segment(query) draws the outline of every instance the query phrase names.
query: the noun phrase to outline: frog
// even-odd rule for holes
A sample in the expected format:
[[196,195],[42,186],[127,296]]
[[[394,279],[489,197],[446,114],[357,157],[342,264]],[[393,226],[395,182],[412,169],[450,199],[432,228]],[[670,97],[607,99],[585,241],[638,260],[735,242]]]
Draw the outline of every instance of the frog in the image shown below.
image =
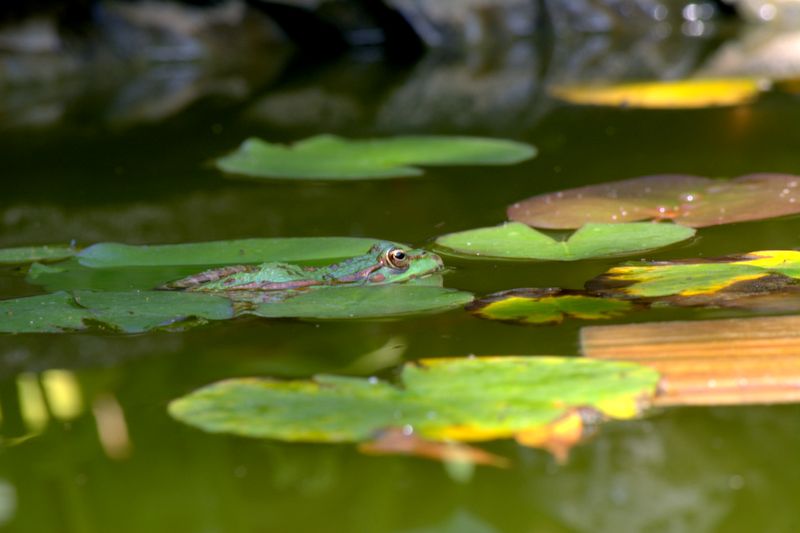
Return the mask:
[[321,287],[354,286],[373,286],[407,282],[441,272],[444,268],[443,260],[437,254],[420,249],[409,249],[390,242],[379,241],[365,254],[324,266],[303,266],[289,263],[271,262],[249,265],[231,265],[204,271],[163,285],[158,289],[197,292],[222,293],[232,296],[239,292],[250,294],[279,293],[284,295]]

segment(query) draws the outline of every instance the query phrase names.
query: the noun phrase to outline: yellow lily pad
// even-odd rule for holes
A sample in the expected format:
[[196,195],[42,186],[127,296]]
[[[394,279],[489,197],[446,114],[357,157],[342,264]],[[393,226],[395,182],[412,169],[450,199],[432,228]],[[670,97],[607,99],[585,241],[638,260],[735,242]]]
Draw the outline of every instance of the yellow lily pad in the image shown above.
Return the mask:
[[[742,256],[711,259],[700,259],[677,261],[647,262],[633,262],[614,267],[602,275],[587,283],[586,288],[592,292],[619,297],[648,298],[662,298],[668,296],[690,297],[719,295],[725,291],[734,291],[744,294],[753,294],[773,292],[796,284],[800,277],[800,251],[791,250],[752,251]],[[713,304],[713,300],[706,299],[707,304]]]
[[693,79],[670,81],[655,81],[628,83],[601,86],[583,85],[566,85],[551,87],[550,94],[554,97],[575,104],[659,109],[688,108],[702,108],[737,105],[753,101],[760,93],[769,87],[768,81],[752,78],[730,78],[728,79]]
[[593,296],[576,291],[571,291],[555,288],[521,288],[498,292],[477,300],[468,306],[468,310],[477,317],[505,322],[538,325],[560,323],[567,316],[587,320],[605,319],[621,315],[633,309],[631,301]]

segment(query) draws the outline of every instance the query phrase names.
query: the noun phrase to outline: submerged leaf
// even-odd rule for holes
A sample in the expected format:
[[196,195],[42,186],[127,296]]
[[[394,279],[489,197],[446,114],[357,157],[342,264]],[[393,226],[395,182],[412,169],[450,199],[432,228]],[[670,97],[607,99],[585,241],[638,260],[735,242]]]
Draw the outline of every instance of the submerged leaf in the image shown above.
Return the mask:
[[551,229],[574,229],[589,223],[616,223],[646,220],[672,220],[683,225],[697,228],[730,223],[764,219],[800,213],[800,176],[781,174],[751,174],[728,180],[716,179],[687,175],[654,175],[577,188],[535,196],[511,205],[507,211],[509,218],[532,226]]
[[[311,381],[280,381],[252,378],[233,379],[210,385],[172,402],[169,407],[170,414],[177,419],[206,431],[231,433],[244,436],[292,441],[328,442],[363,442],[372,440],[382,431],[397,427],[428,441],[477,441],[517,437],[555,423],[575,408],[594,413],[596,419],[635,417],[654,395],[659,376],[654,370],[633,364],[604,362],[562,357],[483,357],[479,358],[428,359],[403,366],[400,387],[372,379],[320,376]],[[547,447],[551,441],[520,438],[522,442]]]
[[237,151],[217,161],[217,166],[227,172],[265,178],[349,180],[373,178],[384,178],[421,175],[423,171],[411,165],[503,165],[521,162],[534,156],[537,152],[532,146],[508,140],[474,137],[418,136],[397,137],[385,139],[349,140],[331,135],[320,135],[296,143],[291,146],[270,143],[254,138],[246,140]]
[[515,221],[498,226],[464,231],[445,235],[436,239],[437,244],[457,254],[496,258],[568,261],[625,254],[658,248],[690,238],[695,234],[693,229],[674,224],[632,223],[628,224],[587,224],[574,233],[566,240],[557,240],[526,225]]
[[562,322],[565,316],[588,320],[612,318],[632,310],[633,304],[629,301],[591,296],[574,291],[567,291],[555,288],[539,289],[522,288],[498,292],[477,300],[468,306],[469,311],[481,318],[506,322],[526,324],[549,324]]
[[342,259],[367,253],[372,246],[383,241],[373,239],[345,237],[297,237],[295,238],[266,238],[165,245],[129,245],[117,243],[100,243],[89,247],[79,253],[78,258],[82,265],[94,268],[110,268],[140,266],[210,265],[221,265],[264,262],[268,261],[281,262],[293,262]]
[[244,307],[246,313],[271,318],[344,319],[378,318],[440,312],[460,307],[472,301],[473,297],[471,293],[438,287],[415,284],[398,284],[381,286],[327,287],[311,290],[280,300]]
[[631,298],[662,298],[666,296],[689,297],[705,296],[706,305],[713,305],[713,295],[719,295],[721,299],[731,292],[746,294],[758,294],[779,292],[797,283],[800,278],[800,251],[790,250],[753,251],[742,256],[712,259],[652,262],[631,262],[612,268],[602,275],[587,283],[587,289],[594,293]]
[[550,94],[555,97],[576,104],[644,108],[699,108],[736,105],[753,101],[768,85],[763,80],[749,78],[730,78],[726,79],[695,79],[630,83],[602,86],[558,86],[550,89]]
[[0,301],[0,332],[7,333],[55,333],[85,329],[84,319],[92,318],[92,314],[87,310],[78,306],[70,295],[64,292]]
[[0,249],[0,264],[21,264],[37,262],[54,261],[59,261],[74,256],[78,251],[74,246],[66,245],[46,245],[42,246],[20,247]]
[[440,442],[423,439],[412,432],[406,432],[398,428],[391,428],[380,433],[375,440],[363,443],[358,447],[360,452],[375,455],[408,455],[427,458],[450,463],[468,463],[499,467],[508,467],[508,459],[489,453],[482,449],[456,442]]

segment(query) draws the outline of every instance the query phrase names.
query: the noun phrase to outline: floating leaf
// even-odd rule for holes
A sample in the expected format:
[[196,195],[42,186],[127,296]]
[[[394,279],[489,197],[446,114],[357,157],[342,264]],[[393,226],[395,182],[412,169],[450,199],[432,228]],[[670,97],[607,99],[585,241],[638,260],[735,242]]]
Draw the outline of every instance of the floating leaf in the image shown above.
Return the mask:
[[88,247],[77,255],[81,265],[96,268],[106,268],[140,266],[203,265],[218,265],[267,262],[294,262],[342,259],[367,253],[372,246],[383,241],[363,238],[339,237],[299,237],[297,238],[275,238],[235,240],[166,245],[142,245],[138,246],[115,243],[101,243]]
[[480,318],[523,324],[544,324],[561,323],[565,315],[581,319],[590,320],[610,318],[623,314],[634,308],[630,301],[591,296],[575,291],[567,291],[556,288],[523,288],[498,292],[477,300],[468,306],[468,310]]
[[94,268],[81,265],[75,257],[54,265],[43,265],[35,262],[29,269],[26,279],[29,283],[41,286],[49,291],[66,290],[70,291],[79,290],[98,290],[117,291],[150,290],[172,280],[178,279],[197,272],[200,267],[196,266],[129,267],[113,268]]
[[622,360],[646,365],[658,371],[662,377],[655,403],[659,405],[713,405],[800,402],[800,316],[787,316],[703,321],[675,321],[654,323],[588,327],[581,330],[581,348],[586,357],[602,360]]
[[472,301],[473,297],[471,293],[433,286],[409,284],[399,284],[382,286],[328,287],[311,290],[286,299],[246,307],[248,313],[263,317],[277,318],[282,317],[317,319],[351,319],[391,317],[426,313],[441,312],[460,307]]
[[435,243],[457,254],[496,258],[568,261],[625,254],[662,247],[694,236],[694,230],[675,224],[634,223],[628,224],[587,224],[574,233],[566,240],[558,240],[517,221],[498,226],[464,231],[438,237]]
[[90,311],[94,320],[114,329],[129,333],[136,333],[157,329],[172,328],[184,325],[195,325],[198,320],[225,320],[233,317],[232,303],[224,298],[207,294],[160,291],[105,292],[79,291],[74,294],[77,303]]
[[750,102],[756,98],[762,90],[768,89],[769,83],[762,80],[747,78],[731,78],[727,79],[695,79],[630,83],[602,86],[554,86],[549,91],[552,96],[571,103],[589,105],[668,109],[677,108],[700,108],[737,105]]
[[75,247],[68,245],[43,245],[45,246],[20,247],[0,249],[0,264],[22,264],[35,262],[58,261],[74,256],[78,251]]
[[800,177],[786,174],[751,174],[728,180],[714,179],[688,175],[655,175],[577,188],[535,196],[511,205],[507,211],[509,219],[537,227],[553,229],[574,229],[589,223],[615,223],[645,220],[673,220],[683,225],[697,228],[722,224],[764,219],[800,213]]
[[[555,357],[483,357],[476,358],[429,359],[403,366],[400,387],[372,379],[326,376],[319,376],[312,381],[280,381],[252,378],[233,379],[209,385],[171,403],[168,411],[176,419],[210,432],[222,432],[251,437],[314,442],[369,442],[388,428],[400,428],[421,438],[434,441],[478,441],[516,437],[559,422],[564,415],[578,408],[599,421],[605,418],[630,418],[638,415],[654,393],[659,377],[655,371],[635,364],[592,361],[587,359]],[[546,447],[549,441],[531,438],[523,441]]]
[[78,306],[70,295],[64,292],[0,301],[0,332],[7,333],[54,333],[84,329],[85,325],[82,320],[93,317],[89,311]]
[[291,146],[270,143],[254,138],[246,140],[237,151],[217,161],[218,167],[227,172],[263,178],[354,180],[372,178],[385,178],[420,175],[423,171],[411,165],[503,165],[521,162],[534,156],[537,152],[532,146],[508,140],[474,137],[418,136],[397,137],[385,139],[349,140],[330,135],[319,135],[296,143]]
[[742,256],[713,259],[653,262],[633,262],[614,267],[602,275],[587,283],[587,289],[592,292],[615,296],[633,298],[658,298],[668,296],[690,297],[714,295],[726,290],[754,294],[781,290],[800,279],[800,251],[788,250],[750,252]]
[[64,292],[0,301],[0,332],[11,333],[53,333],[85,329],[90,324],[130,333],[135,333],[157,329],[196,325],[206,320],[220,320],[233,318],[232,304],[228,299],[205,294],[148,291],[104,292],[78,291],[74,296]]

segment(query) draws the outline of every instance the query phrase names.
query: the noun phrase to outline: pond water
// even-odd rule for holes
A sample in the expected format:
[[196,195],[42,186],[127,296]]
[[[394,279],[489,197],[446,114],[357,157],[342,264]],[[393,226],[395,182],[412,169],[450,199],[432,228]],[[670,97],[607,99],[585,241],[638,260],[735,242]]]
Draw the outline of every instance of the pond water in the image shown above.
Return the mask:
[[[679,38],[660,42],[604,43],[603,54],[587,56],[597,43],[521,43],[509,49],[431,55],[412,67],[394,67],[360,56],[320,67],[278,63],[271,71],[205,72],[202,65],[164,65],[107,79],[97,75],[60,81],[43,92],[34,87],[9,87],[0,93],[7,117],[0,126],[3,193],[0,197],[0,247],[62,242],[170,243],[254,237],[339,235],[373,237],[426,246],[440,234],[503,222],[507,205],[533,194],[643,175],[672,172],[731,177],[752,172],[800,172],[800,101],[796,95],[772,92],[743,107],[661,111],[569,106],[547,98],[546,85],[575,76],[627,78],[688,75],[725,43]],[[479,320],[457,309],[448,313],[393,321],[320,322],[248,319],[219,323],[181,333],[24,335],[0,336],[0,526],[16,532],[236,532],[243,531],[452,532],[560,531],[779,532],[797,530],[800,465],[795,459],[800,423],[800,406],[676,408],[651,413],[643,420],[606,424],[595,437],[574,449],[567,465],[558,465],[547,453],[506,442],[488,443],[487,449],[512,459],[511,468],[455,471],[431,460],[360,455],[352,445],[289,444],[202,433],[170,419],[166,403],[207,383],[233,376],[307,377],[319,372],[390,376],[398,363],[423,357],[468,355],[578,355],[579,320],[567,320],[560,326],[524,327]],[[420,178],[342,183],[259,181],[224,178],[209,162],[252,135],[289,142],[322,132],[358,137],[408,133],[452,133],[503,137],[535,144],[541,152],[531,162],[505,167],[433,168]],[[620,261],[616,259],[558,263],[471,261],[447,257],[446,286],[483,294],[516,287],[576,287]],[[756,250],[798,247],[800,217],[706,228],[692,241],[638,256],[654,259],[721,255]],[[748,315],[744,313],[664,308],[614,319],[609,323]],[[0,269],[0,297],[7,298],[39,293],[15,268]]]

